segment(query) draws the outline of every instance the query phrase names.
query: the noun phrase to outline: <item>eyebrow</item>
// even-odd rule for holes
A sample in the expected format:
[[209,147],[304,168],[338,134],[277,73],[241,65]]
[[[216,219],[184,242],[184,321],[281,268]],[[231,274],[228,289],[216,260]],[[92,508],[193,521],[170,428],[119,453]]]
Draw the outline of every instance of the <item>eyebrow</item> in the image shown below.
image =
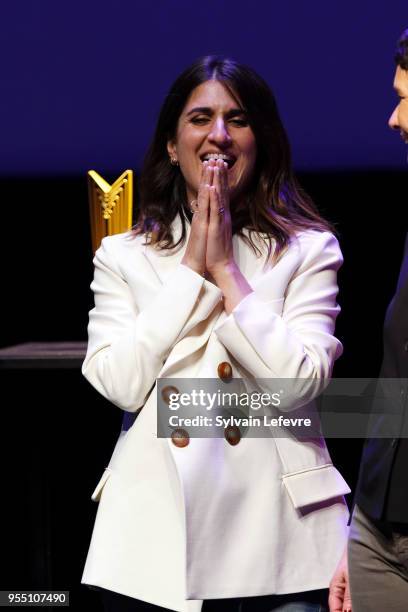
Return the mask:
[[[188,112],[186,116],[188,117],[189,116],[195,113],[200,113],[204,114],[211,115],[214,113],[213,109],[209,107],[195,107]],[[238,108],[234,108],[230,110],[224,115],[228,118],[230,118],[238,115],[242,115],[246,116],[248,114],[242,109]]]

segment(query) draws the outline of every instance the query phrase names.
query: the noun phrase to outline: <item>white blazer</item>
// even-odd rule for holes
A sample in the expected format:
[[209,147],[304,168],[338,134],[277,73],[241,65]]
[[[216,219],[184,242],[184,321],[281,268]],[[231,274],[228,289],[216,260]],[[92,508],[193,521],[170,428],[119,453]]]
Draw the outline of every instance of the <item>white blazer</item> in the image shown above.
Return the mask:
[[[336,273],[343,260],[336,238],[328,232],[307,231],[299,233],[280,260],[273,265],[258,257],[240,236],[233,236],[234,258],[253,290],[228,315],[224,312],[221,289],[180,263],[186,246],[169,252],[143,245],[144,239],[126,233],[105,238],[95,256],[94,294],[96,304],[89,317],[89,343],[82,373],[102,395],[125,411],[134,412],[142,408],[130,430],[121,432],[110,462],[91,497],[100,502],[82,581],[180,612],[199,612],[204,599],[258,596],[326,588],[343,551],[347,537],[348,510],[342,496],[351,491],[331,461],[323,439],[243,438],[233,447],[225,438],[205,439],[192,438],[186,447],[176,447],[171,439],[157,438],[157,377],[217,377],[217,365],[226,361],[232,365],[233,377],[318,379],[327,384],[334,362],[343,349],[333,334],[338,311]],[[176,240],[181,232],[180,220],[173,223]],[[305,384],[305,400],[309,391]]]

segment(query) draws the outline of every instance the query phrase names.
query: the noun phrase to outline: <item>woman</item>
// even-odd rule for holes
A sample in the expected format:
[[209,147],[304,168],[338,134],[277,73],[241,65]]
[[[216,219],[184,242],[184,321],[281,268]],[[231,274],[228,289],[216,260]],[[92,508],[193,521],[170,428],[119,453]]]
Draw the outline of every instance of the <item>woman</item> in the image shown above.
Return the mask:
[[[170,439],[157,438],[157,378],[215,378],[226,383],[231,378],[297,378],[327,382],[342,344],[332,335],[338,311],[336,273],[343,260],[337,241],[293,178],[288,141],[269,87],[254,71],[227,59],[209,56],[197,61],[176,80],[162,107],[155,134],[142,171],[139,221],[131,233],[105,238],[95,257],[95,308],[90,312],[89,345],[82,372],[97,390],[123,410],[138,416],[133,425],[121,434],[111,460],[92,497],[100,502],[82,582],[104,588],[106,609],[142,609],[149,604],[176,611],[221,610],[325,610],[326,590],[345,543],[347,511],[342,495],[350,491],[331,461],[323,440],[299,440],[294,437],[249,439],[238,433],[215,439],[189,439],[187,431],[174,431]],[[304,384],[304,401],[308,400],[309,386]]]

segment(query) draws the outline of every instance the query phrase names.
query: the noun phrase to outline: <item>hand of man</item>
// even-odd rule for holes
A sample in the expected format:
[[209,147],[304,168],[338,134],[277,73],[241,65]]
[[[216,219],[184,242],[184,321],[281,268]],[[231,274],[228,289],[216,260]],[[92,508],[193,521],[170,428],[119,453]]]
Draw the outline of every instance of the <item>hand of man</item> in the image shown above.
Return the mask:
[[349,580],[347,556],[347,546],[346,546],[329,586],[329,608],[330,612],[352,612],[352,607],[349,586]]

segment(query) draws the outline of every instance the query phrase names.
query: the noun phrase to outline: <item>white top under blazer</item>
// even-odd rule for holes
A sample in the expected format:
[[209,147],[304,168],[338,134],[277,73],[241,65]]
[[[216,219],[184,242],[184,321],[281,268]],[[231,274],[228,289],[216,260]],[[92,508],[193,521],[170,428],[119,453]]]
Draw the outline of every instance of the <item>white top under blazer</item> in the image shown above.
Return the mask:
[[[338,290],[336,277],[343,258],[336,238],[329,232],[307,231],[298,233],[277,263],[266,263],[238,236],[233,237],[234,259],[253,290],[227,316],[219,288],[181,263],[186,244],[169,252],[142,244],[145,238],[127,233],[104,238],[94,258],[95,272],[92,288],[96,306],[89,312],[89,344],[82,371],[90,383],[105,397],[124,411],[134,412],[143,407],[129,430],[121,432],[111,459],[92,496],[99,505],[82,581],[179,612],[200,612],[203,599],[260,596],[327,588],[346,543],[348,512],[343,496],[351,490],[333,465],[323,439],[267,438],[243,438],[233,447],[225,438],[193,439],[182,449],[169,439],[157,437],[157,377],[216,378],[219,363],[230,362],[234,378],[300,378],[322,380],[322,389],[331,375],[333,364],[343,349],[333,334],[339,307],[336,300]],[[180,236],[181,222],[178,217],[172,225],[176,240]]]

